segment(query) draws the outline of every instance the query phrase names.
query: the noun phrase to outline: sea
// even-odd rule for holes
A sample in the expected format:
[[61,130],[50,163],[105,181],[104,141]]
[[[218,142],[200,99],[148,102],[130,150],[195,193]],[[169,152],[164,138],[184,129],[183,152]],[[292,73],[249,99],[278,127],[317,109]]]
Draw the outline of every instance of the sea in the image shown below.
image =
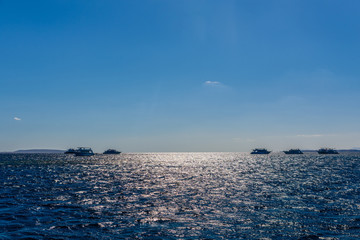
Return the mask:
[[251,155],[247,153],[129,153],[117,155],[104,155],[100,154],[90,157],[78,157],[62,154],[0,154],[0,239],[191,239],[262,239],[360,239],[360,154],[352,153],[333,155],[320,155],[313,153],[307,153],[303,155],[286,155],[279,153],[267,155]]

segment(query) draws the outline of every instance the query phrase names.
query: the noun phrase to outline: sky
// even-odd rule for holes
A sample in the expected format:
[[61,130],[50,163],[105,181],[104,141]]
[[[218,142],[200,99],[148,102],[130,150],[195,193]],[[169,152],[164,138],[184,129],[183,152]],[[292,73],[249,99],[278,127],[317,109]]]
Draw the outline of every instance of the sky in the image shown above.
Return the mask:
[[345,148],[360,147],[360,67],[360,16],[358,12],[360,2],[355,0],[336,1],[332,0],[243,0],[239,1],[207,0],[96,1],[92,0],[15,1],[0,0],[0,151],[37,148],[67,149],[71,147],[88,146],[99,153],[111,147],[126,152],[150,152],[217,151],[247,152],[256,147],[265,147],[276,152],[291,148],[316,149],[322,147]]

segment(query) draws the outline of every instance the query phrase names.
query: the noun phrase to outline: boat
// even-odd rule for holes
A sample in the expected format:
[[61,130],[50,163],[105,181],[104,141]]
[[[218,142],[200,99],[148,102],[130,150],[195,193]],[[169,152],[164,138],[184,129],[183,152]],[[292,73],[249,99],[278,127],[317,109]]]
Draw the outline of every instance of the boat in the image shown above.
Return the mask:
[[109,149],[105,151],[104,150],[103,154],[120,154],[121,152],[114,149]]
[[286,154],[303,154],[303,152],[299,149],[291,149],[287,151],[282,151]]
[[76,152],[76,150],[71,148],[69,149],[68,150],[63,153],[65,154],[75,154]]
[[268,149],[262,148],[255,148],[257,149],[252,149],[254,150],[250,153],[253,154],[268,154],[272,152],[267,150]]
[[317,151],[319,154],[338,154],[338,151],[334,150],[336,149],[326,148],[322,148]]
[[75,156],[93,156],[94,154],[91,148],[81,147],[79,147],[75,152]]

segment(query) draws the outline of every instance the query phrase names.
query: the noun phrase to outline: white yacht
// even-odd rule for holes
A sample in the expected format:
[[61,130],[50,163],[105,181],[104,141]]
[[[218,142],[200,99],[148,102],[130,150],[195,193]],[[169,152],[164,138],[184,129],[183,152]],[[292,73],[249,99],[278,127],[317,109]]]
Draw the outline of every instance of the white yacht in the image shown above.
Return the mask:
[[93,156],[94,154],[91,148],[81,147],[79,147],[75,152],[75,156]]
[[291,149],[287,151],[282,151],[286,154],[303,154],[303,152],[299,149]]
[[262,148],[258,148],[254,149],[251,153],[252,154],[268,154],[272,152],[267,150],[268,149]]
[[322,148],[318,150],[318,153],[321,154],[338,154],[338,153],[335,149],[327,148]]

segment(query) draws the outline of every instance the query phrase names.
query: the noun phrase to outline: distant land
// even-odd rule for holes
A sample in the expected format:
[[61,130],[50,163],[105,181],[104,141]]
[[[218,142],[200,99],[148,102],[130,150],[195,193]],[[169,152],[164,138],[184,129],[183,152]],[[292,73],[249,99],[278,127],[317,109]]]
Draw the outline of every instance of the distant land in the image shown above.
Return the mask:
[[[360,149],[356,148],[357,149],[334,149],[339,152],[345,152],[343,153],[350,152],[360,152]],[[319,150],[301,150],[304,152],[316,152]]]
[[343,150],[345,149],[336,150],[339,152],[360,152],[360,150],[356,149],[351,149],[345,150],[347,149]]
[[29,149],[25,150],[18,150],[11,153],[63,153],[66,151],[64,150],[48,149]]

